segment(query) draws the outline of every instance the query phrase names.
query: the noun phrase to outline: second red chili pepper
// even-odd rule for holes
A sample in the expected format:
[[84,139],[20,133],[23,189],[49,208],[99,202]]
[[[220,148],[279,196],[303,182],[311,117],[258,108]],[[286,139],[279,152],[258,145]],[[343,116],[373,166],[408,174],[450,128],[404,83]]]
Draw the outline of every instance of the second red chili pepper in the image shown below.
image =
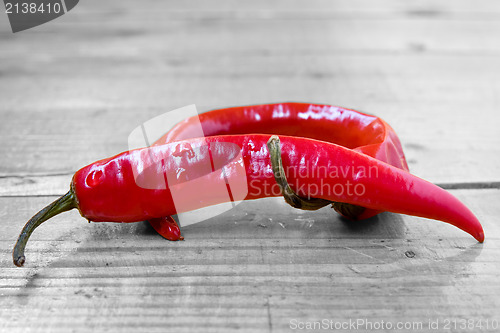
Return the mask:
[[[383,120],[375,116],[337,106],[300,103],[278,103],[233,107],[209,111],[186,119],[177,124],[161,138],[152,145],[159,145],[200,136],[230,135],[259,133],[303,137],[334,143],[375,158],[401,169],[409,171],[400,141],[393,129]],[[381,211],[339,202],[335,202],[332,207],[339,213],[352,220],[361,220],[377,215]],[[164,238],[177,241],[180,230],[173,220],[155,220],[150,223]],[[163,222],[168,228],[161,227]],[[202,127],[203,135],[199,132]]]

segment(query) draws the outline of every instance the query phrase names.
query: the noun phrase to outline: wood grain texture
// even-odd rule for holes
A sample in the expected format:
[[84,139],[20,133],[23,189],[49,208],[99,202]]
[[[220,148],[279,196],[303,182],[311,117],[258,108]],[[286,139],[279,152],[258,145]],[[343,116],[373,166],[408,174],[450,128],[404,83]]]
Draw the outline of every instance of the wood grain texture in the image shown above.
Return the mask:
[[328,208],[313,212],[303,212],[291,208],[278,198],[243,203],[234,210],[202,223],[184,228],[185,242],[169,242],[156,235],[147,224],[85,223],[76,212],[58,217],[38,229],[27,249],[27,264],[23,270],[10,265],[10,250],[18,231],[16,225],[22,218],[18,208],[42,205],[46,198],[2,198],[2,218],[12,221],[0,239],[1,271],[0,293],[3,301],[0,306],[3,315],[27,318],[22,323],[2,322],[5,330],[29,328],[90,330],[94,328],[115,330],[124,327],[148,331],[169,327],[182,331],[201,330],[205,327],[210,331],[230,331],[237,328],[243,331],[288,331],[292,319],[303,321],[327,319],[337,321],[361,318],[388,322],[441,320],[467,318],[498,319],[499,300],[493,296],[500,292],[496,277],[500,267],[500,251],[499,226],[496,222],[500,208],[488,204],[500,199],[499,190],[452,191],[477,213],[484,226],[487,239],[481,246],[468,235],[444,223],[386,213],[372,220],[356,223],[342,221]]
[[497,113],[500,90],[498,54],[500,47],[497,37],[500,26],[499,21],[487,18],[499,13],[496,2],[487,3],[490,10],[473,8],[472,2],[461,1],[451,9],[440,3],[420,2],[402,5],[394,0],[375,6],[367,1],[354,2],[311,2],[306,8],[298,2],[269,4],[265,2],[243,5],[227,2],[208,6],[199,2],[181,4],[149,2],[140,9],[133,1],[117,2],[79,4],[74,12],[46,25],[18,34],[1,32],[0,79],[2,118],[0,125],[2,173],[13,175],[39,173],[69,173],[90,162],[126,150],[127,136],[133,128],[152,117],[181,106],[196,103],[200,112],[225,106],[287,101],[301,101],[342,105],[378,115],[394,126],[404,144],[411,169],[415,174],[435,182],[483,182],[498,181],[499,137],[495,132],[500,124]]
[[[379,0],[245,1],[82,1],[70,13],[37,28],[12,35],[7,20],[0,19],[0,279],[0,332],[167,332],[289,332],[292,319],[298,322],[363,320],[422,324],[427,331],[429,320],[439,320],[439,331],[462,332],[470,330],[445,326],[445,320],[479,320],[499,323],[500,225],[498,221],[500,146],[498,106],[500,93],[500,2],[495,0],[420,1]],[[183,228],[185,242],[169,242],[158,236],[148,224],[87,223],[76,211],[57,216],[37,229],[28,245],[25,269],[12,266],[11,250],[23,224],[37,211],[67,191],[72,174],[84,165],[127,149],[127,135],[138,125],[169,110],[195,103],[201,112],[222,107],[286,101],[297,101],[340,105],[379,115],[394,127],[401,138],[412,173],[434,182],[468,190],[451,190],[481,219],[487,240],[482,245],[463,232],[445,223],[388,213],[357,223],[344,222],[329,207],[313,213],[292,209],[279,198],[247,202],[215,218]],[[491,332],[495,330],[475,327],[474,331]]]

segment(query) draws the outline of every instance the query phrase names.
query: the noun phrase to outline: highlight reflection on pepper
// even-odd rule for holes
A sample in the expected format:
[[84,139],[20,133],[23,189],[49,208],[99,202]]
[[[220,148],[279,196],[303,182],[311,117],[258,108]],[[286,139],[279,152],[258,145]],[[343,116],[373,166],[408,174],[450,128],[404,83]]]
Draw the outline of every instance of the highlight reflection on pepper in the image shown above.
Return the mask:
[[[25,263],[24,250],[28,239],[35,228],[51,217],[76,207],[82,216],[90,221],[135,222],[146,220],[165,238],[171,240],[182,240],[179,227],[170,215],[234,200],[231,195],[211,190],[223,177],[227,184],[241,184],[244,179],[246,200],[283,195],[288,203],[297,208],[312,210],[331,204],[336,211],[351,219],[364,219],[385,211],[429,218],[447,222],[469,233],[481,243],[484,239],[484,234],[480,223],[471,211],[450,193],[431,183],[412,175],[409,171],[399,139],[392,128],[380,118],[336,106],[294,103],[284,103],[238,107],[211,111],[194,118],[189,118],[178,124],[150,147],[132,150],[88,165],[75,173],[68,193],[37,213],[24,227],[14,248],[13,259],[15,265],[21,266]],[[372,174],[357,172],[340,172],[334,177],[325,175],[324,169],[360,167],[365,170],[377,170]],[[202,124],[205,138],[191,138],[189,134],[196,121]],[[144,186],[144,181],[138,182],[138,174],[144,175],[145,169],[148,173],[145,181],[155,180],[151,186]],[[207,171],[201,172],[208,158],[216,163]],[[172,186],[185,195],[173,198]],[[198,181],[196,194],[189,185],[193,180]],[[338,191],[340,187],[355,189],[359,191]],[[183,176],[177,177],[181,168]],[[173,157],[182,158],[172,162]]]

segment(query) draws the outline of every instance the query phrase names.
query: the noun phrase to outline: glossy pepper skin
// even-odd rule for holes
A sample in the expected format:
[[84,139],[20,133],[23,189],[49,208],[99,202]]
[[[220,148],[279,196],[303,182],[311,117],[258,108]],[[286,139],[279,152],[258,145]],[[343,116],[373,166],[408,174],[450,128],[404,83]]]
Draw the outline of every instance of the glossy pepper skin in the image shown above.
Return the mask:
[[[146,189],[138,186],[134,177],[134,169],[150,170],[152,178],[163,179],[163,174],[174,174],[179,166],[191,172],[182,180],[168,186],[183,186],[189,178],[202,176],[196,166],[208,157],[208,153],[196,155],[175,166],[167,163],[160,166],[149,158],[154,155],[154,160],[168,160],[181,145],[196,146],[232,143],[240,147],[241,151],[212,151],[212,156],[221,161],[220,166],[241,152],[242,160],[233,161],[224,167],[227,178],[245,176],[249,185],[246,200],[282,195],[277,190],[269,190],[276,185],[266,144],[270,135],[254,135],[216,136],[192,139],[126,152],[109,159],[99,161],[77,171],[71,184],[78,201],[81,215],[92,221],[134,222],[177,214],[169,188],[157,189]],[[389,164],[341,146],[312,139],[281,136],[281,148],[283,152],[283,163],[290,170],[289,183],[298,194],[306,197],[310,194],[303,189],[313,188],[318,190],[314,197],[357,205],[376,210],[419,216],[448,222],[467,232],[481,242],[485,239],[482,228],[476,217],[454,196],[437,186]],[[358,172],[339,172],[335,178],[322,177],[324,172],[317,168],[335,169],[339,165],[354,165],[371,171],[376,177]],[[207,194],[203,201],[191,201],[191,210],[223,202],[226,198]],[[349,195],[346,190],[340,194],[340,187],[334,185],[340,184],[347,188],[349,184],[363,186],[363,195]],[[205,174],[207,186],[221,178],[219,173]],[[244,167],[245,174],[238,173],[235,167]]]
[[[231,180],[245,178],[249,189],[245,199],[256,199],[264,197],[281,195],[279,190],[271,190],[277,186],[267,145],[271,135],[261,134],[242,135],[223,135],[177,141],[181,137],[169,136],[174,142],[126,152],[111,158],[98,161],[77,171],[72,180],[70,192],[39,212],[26,224],[13,251],[13,261],[18,266],[24,265],[24,250],[27,240],[34,229],[47,219],[61,212],[74,208],[78,208],[82,216],[92,221],[129,222],[152,220],[160,227],[164,227],[164,221],[171,223],[170,216],[177,213],[169,187],[175,186],[182,191],[192,180],[201,179],[205,188],[221,180],[221,172],[207,172],[203,162],[211,157],[218,170],[224,169],[224,175]],[[397,137],[386,140],[392,130],[374,117],[369,121],[360,116],[356,122],[366,124],[360,128],[369,128],[374,120],[374,128],[381,127],[381,136],[374,136],[371,141],[358,133],[350,138],[361,145],[344,146],[314,139],[288,136],[280,136],[283,165],[287,167],[289,184],[296,193],[304,197],[313,197],[365,207],[373,212],[388,211],[419,216],[445,221],[469,233],[481,243],[484,239],[483,230],[478,220],[467,208],[448,192],[409,173]],[[222,202],[228,198],[205,193],[193,200],[189,190],[184,197],[184,209],[190,210]],[[324,171],[347,166],[365,167],[365,172],[342,172],[333,177],[324,177]],[[349,185],[363,187],[363,193],[338,192],[339,185],[348,189]],[[358,115],[343,111],[339,118],[345,125]],[[366,175],[366,170],[372,170],[376,176]],[[150,185],[144,187],[144,181]]]
[[176,125],[162,137],[153,144],[158,145],[196,137],[200,123],[205,136],[248,134],[270,134],[301,137],[314,139],[337,144],[365,154],[404,170],[409,170],[400,141],[393,129],[381,118],[354,110],[337,106],[300,103],[279,103],[236,107],[214,110],[203,113],[196,117],[187,118]]
[[[200,114],[199,116],[187,118],[176,125],[152,145],[159,145],[199,136],[199,126],[201,125],[204,136],[247,134],[257,133],[304,137],[337,144],[378,159],[403,170],[409,171],[400,141],[393,129],[381,118],[354,110],[337,106],[302,103],[277,103],[234,107],[214,110]],[[350,220],[362,220],[376,215],[382,211],[367,208],[337,203],[332,206],[339,213]],[[151,225],[164,237],[170,240],[175,240],[175,235],[180,235],[180,229],[174,227],[170,222],[170,228],[160,228],[161,224],[156,220]]]

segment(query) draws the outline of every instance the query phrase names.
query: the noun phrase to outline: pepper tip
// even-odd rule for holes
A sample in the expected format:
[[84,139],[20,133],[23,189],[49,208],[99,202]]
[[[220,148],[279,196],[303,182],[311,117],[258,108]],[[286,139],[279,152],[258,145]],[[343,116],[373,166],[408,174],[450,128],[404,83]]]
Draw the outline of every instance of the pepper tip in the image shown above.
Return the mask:
[[484,237],[484,233],[481,229],[481,231],[477,232],[475,236],[476,240],[480,243],[483,243],[484,241],[485,235]]

